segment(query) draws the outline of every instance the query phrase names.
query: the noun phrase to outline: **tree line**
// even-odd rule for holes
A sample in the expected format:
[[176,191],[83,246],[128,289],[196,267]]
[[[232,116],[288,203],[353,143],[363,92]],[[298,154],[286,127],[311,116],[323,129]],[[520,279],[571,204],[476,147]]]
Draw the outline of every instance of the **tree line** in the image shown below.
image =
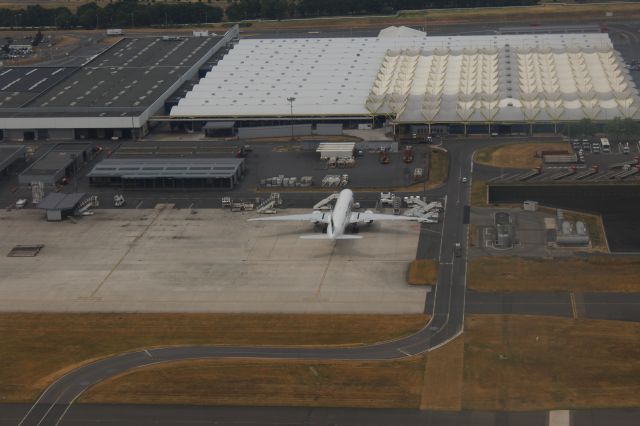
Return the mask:
[[593,137],[601,131],[614,141],[622,141],[632,139],[640,134],[640,123],[630,118],[625,118],[616,117],[605,122],[603,127],[599,128],[594,121],[588,118],[584,118],[576,123],[566,125],[563,133],[568,136],[573,137]]
[[141,4],[133,0],[127,0],[118,2],[110,3],[102,8],[95,3],[89,3],[81,6],[73,13],[67,7],[49,8],[44,8],[38,5],[29,6],[24,9],[12,9],[0,8],[0,27],[55,27],[65,29],[81,27],[86,29],[143,27],[153,26],[210,23],[220,22],[223,18],[224,14],[222,9],[201,3],[159,4]]
[[344,15],[385,14],[395,13],[399,10],[416,9],[528,5],[537,4],[540,0],[228,0],[229,4],[226,10],[203,3],[143,4],[133,0],[123,0],[101,7],[94,3],[90,3],[80,6],[74,13],[65,7],[51,8],[44,8],[38,5],[30,6],[20,10],[0,8],[0,27],[39,27],[48,26],[66,29],[80,27],[87,29],[189,24],[213,23],[222,21],[225,16],[230,21],[238,21],[246,19],[280,19]]
[[301,17],[313,17],[347,15],[378,14],[391,14],[400,10],[423,9],[450,8],[517,6],[538,4],[540,0],[231,0],[231,4],[226,8],[226,14],[229,20],[236,21],[247,19],[279,19]]

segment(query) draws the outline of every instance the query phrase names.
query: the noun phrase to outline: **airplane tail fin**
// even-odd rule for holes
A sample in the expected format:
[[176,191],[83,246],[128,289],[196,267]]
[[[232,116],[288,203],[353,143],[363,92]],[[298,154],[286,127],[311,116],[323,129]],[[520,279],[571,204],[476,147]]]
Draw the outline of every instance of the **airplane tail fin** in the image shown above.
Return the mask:
[[311,234],[307,235],[304,235],[300,236],[300,239],[327,240],[335,239],[336,240],[347,240],[362,239],[362,236],[356,235],[341,235],[337,237],[333,238],[332,238],[326,234]]

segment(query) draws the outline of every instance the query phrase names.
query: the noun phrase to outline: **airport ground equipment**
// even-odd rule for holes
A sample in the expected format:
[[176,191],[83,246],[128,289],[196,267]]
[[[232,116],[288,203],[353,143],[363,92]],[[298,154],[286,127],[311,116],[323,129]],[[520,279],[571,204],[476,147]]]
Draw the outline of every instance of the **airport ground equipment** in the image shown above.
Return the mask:
[[379,155],[379,160],[380,164],[389,164],[391,160],[390,159],[389,149],[388,148],[384,148],[380,150]]
[[260,187],[266,188],[281,187],[308,187],[312,186],[313,182],[313,178],[311,176],[293,177],[287,177],[283,175],[278,175],[280,176],[271,177],[260,180]]
[[32,181],[30,183],[32,195],[32,204],[37,205],[44,197],[44,182],[40,181]]
[[80,201],[74,213],[74,215],[78,216],[83,215],[87,215],[90,209],[99,206],[99,199],[97,195],[94,195],[87,197]]
[[390,192],[381,192],[380,195],[380,204],[381,206],[385,206],[392,207],[393,205],[393,199],[395,198],[395,194],[394,194]]
[[322,179],[321,183],[322,187],[342,187],[346,186],[349,182],[349,174],[344,174],[342,175],[327,175]]
[[405,216],[417,217],[419,222],[424,223],[437,223],[439,219],[439,214],[442,207],[442,203],[438,201],[427,202],[418,196],[410,196],[404,198],[404,202],[410,208],[404,212]]
[[417,181],[421,179],[424,175],[424,173],[423,168],[415,168],[413,173],[414,181]]
[[402,203],[402,198],[398,196],[394,196],[392,204],[393,208],[393,214],[396,215],[400,215]]
[[235,201],[231,203],[231,212],[251,211],[255,209],[255,205],[254,203],[241,201],[235,202]]
[[408,144],[405,148],[403,155],[403,161],[406,163],[412,163],[414,160],[414,156],[413,147],[409,145]]
[[125,199],[124,195],[120,194],[115,194],[113,198],[113,203],[114,207],[120,207],[124,206],[125,202],[126,202]]
[[269,197],[260,203],[258,205],[256,209],[257,213],[275,213],[275,207],[282,205],[282,200],[279,193],[271,193]]

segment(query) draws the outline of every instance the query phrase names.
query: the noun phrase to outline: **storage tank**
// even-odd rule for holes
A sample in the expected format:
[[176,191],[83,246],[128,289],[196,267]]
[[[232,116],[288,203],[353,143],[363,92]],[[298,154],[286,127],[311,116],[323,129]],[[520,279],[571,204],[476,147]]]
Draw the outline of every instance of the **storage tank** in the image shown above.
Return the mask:
[[576,233],[579,235],[587,235],[588,231],[587,230],[586,224],[582,221],[577,221],[576,224]]
[[512,247],[512,227],[509,225],[498,224],[496,227],[496,238],[495,247],[505,249]]

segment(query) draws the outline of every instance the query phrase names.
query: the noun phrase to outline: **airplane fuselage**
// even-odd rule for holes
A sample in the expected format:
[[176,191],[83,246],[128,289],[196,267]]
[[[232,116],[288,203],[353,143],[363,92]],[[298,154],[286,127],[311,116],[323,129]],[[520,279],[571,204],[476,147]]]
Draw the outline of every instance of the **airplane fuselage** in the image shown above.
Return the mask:
[[346,229],[349,224],[354,201],[353,191],[344,188],[340,193],[335,205],[331,213],[331,218],[327,227],[327,236],[333,239],[345,234]]

